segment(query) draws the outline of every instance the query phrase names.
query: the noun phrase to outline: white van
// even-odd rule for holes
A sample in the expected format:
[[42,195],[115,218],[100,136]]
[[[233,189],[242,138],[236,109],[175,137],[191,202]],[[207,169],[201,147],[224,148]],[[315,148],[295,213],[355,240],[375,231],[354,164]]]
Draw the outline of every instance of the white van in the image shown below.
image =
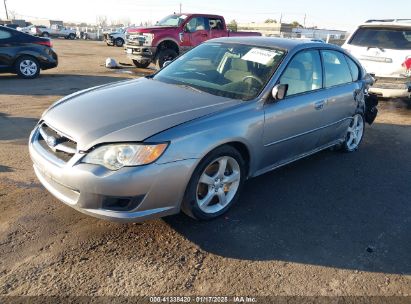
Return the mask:
[[389,20],[370,20],[359,26],[357,30],[350,36],[343,46],[344,48],[358,59],[369,73],[375,75],[376,81],[370,91],[382,97],[391,98],[410,98],[411,92],[411,19],[391,19]]

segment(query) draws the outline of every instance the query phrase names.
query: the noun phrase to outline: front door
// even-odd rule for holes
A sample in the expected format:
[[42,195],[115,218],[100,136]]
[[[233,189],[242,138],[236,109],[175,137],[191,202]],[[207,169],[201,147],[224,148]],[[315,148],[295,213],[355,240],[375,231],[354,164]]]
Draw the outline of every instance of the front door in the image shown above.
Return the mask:
[[322,67],[319,51],[315,50],[301,51],[291,60],[280,79],[280,84],[288,84],[289,87],[285,98],[265,105],[265,120],[263,142],[265,151],[262,166],[263,167],[280,165],[315,149],[320,142],[321,134],[321,130],[323,126],[323,115],[324,103],[326,95],[322,89]]
[[208,19],[207,19],[203,17],[193,17],[187,22],[186,26],[186,30],[189,34],[191,47],[194,47],[208,40],[209,38],[209,28]]

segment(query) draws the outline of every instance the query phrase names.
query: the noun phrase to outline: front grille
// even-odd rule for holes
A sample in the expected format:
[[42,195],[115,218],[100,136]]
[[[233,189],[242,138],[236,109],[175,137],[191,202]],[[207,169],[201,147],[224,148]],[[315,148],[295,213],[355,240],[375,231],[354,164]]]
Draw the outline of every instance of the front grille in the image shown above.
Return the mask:
[[65,162],[67,162],[73,157],[77,150],[77,143],[65,136],[59,133],[47,125],[48,124],[43,123],[39,128],[40,133],[38,139],[39,144],[47,151],[52,154],[59,159]]

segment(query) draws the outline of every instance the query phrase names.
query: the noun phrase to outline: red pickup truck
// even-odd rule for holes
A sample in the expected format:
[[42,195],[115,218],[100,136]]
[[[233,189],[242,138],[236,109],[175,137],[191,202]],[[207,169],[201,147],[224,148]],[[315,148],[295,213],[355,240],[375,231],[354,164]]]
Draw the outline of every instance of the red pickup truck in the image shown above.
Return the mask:
[[136,67],[143,68],[147,67],[153,61],[159,69],[162,67],[165,61],[172,60],[182,53],[198,45],[207,40],[215,38],[237,36],[261,36],[261,33],[253,32],[235,32],[227,30],[225,21],[222,16],[201,14],[174,14],[166,17],[152,27],[129,28],[126,34],[126,40],[125,51]]

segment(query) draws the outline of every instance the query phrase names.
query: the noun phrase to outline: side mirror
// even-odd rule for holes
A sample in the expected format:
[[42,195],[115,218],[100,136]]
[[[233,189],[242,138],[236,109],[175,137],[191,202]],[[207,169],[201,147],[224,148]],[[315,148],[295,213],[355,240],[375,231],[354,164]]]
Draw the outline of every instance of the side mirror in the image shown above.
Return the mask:
[[170,64],[171,63],[173,62],[170,60],[167,61],[166,60],[163,64],[163,68]]
[[272,96],[274,100],[281,100],[285,98],[288,88],[288,84],[277,84],[272,90]]
[[375,74],[366,74],[364,78],[364,80],[366,84],[366,85],[371,86],[375,83]]

